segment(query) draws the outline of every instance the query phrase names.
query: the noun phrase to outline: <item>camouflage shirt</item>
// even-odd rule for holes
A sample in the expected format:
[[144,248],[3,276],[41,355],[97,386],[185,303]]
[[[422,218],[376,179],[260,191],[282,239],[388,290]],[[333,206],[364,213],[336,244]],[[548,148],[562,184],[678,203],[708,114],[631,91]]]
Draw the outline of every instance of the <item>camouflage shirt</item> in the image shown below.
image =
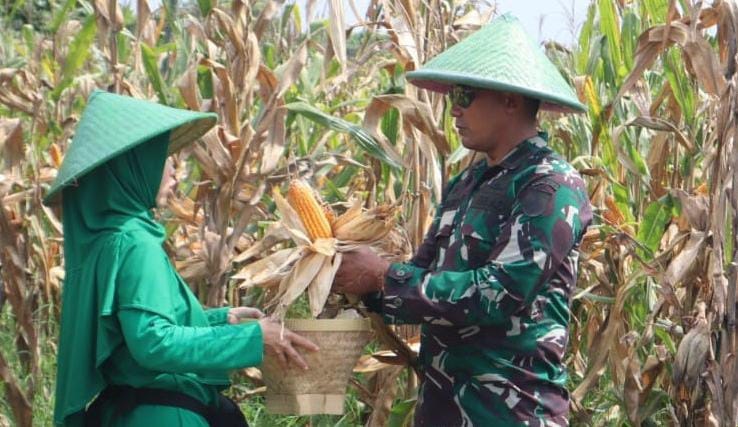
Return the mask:
[[387,274],[384,292],[377,301],[387,322],[422,324],[420,360],[424,375],[415,416],[416,426],[464,426],[567,425],[569,399],[565,384],[567,376],[563,360],[568,338],[569,306],[577,275],[578,245],[591,219],[591,211],[584,182],[572,166],[546,146],[544,133],[518,145],[500,164],[491,167],[484,161],[477,163],[450,181],[424,242],[410,262],[392,264]]

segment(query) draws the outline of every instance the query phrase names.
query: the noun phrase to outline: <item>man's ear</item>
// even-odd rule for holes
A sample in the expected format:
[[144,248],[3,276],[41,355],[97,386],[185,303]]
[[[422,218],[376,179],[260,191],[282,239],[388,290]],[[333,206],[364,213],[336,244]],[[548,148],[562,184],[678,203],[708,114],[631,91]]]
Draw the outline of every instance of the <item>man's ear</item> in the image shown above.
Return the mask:
[[505,92],[503,95],[503,103],[505,110],[509,113],[515,113],[520,110],[523,106],[523,99],[522,95],[514,93],[509,92]]

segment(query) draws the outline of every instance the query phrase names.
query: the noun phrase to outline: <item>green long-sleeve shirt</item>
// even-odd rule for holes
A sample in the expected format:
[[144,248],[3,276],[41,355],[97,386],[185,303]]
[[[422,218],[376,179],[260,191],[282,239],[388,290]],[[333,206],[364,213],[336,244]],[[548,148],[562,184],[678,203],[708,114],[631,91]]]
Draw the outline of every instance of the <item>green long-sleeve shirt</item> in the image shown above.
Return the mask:
[[[226,324],[228,308],[205,310],[186,284],[176,272],[159,243],[149,239],[141,239],[138,232],[123,232],[101,238],[93,247],[95,254],[91,259],[117,259],[118,270],[112,292],[102,296],[102,320],[96,340],[103,361],[99,368],[104,383],[166,389],[186,393],[209,405],[215,403],[219,391],[229,384],[228,370],[258,365],[262,362],[263,344],[261,328],[257,322],[249,322],[236,325]],[[166,406],[140,406],[125,416],[111,419],[111,407],[107,404],[103,413],[105,426],[207,426],[206,420],[191,411]],[[68,424],[76,426],[81,418],[73,417]],[[73,387],[71,379],[65,382]]]
[[[226,325],[227,308],[204,311],[210,325],[198,327],[176,325],[161,316],[145,311],[133,309],[120,311],[118,315],[126,345],[115,351],[103,369],[110,383],[175,390],[186,393],[208,404],[216,404],[218,392],[224,384],[207,384],[198,379],[196,372],[211,369],[216,366],[226,370],[259,364],[261,360],[261,330],[255,322],[249,325]],[[105,425],[119,426],[150,425],[152,419],[162,420],[160,425],[172,425],[193,426],[207,425],[200,416],[188,411],[170,407],[142,407],[127,416]]]
[[[188,287],[170,267],[168,271],[169,278],[160,277],[156,282],[164,296],[158,300],[169,304],[156,308],[165,315],[136,307],[147,305],[136,303],[123,304],[117,313],[117,318],[124,344],[118,347],[103,366],[102,371],[109,384],[122,384],[137,387],[159,388],[184,392],[208,404],[216,404],[218,392],[228,384],[228,378],[224,374],[229,370],[261,364],[263,340],[261,330],[257,322],[235,325],[226,324],[228,308],[204,310]],[[126,416],[105,424],[113,426],[151,426],[154,419],[159,426],[207,426],[204,419],[195,413],[177,408],[161,406],[141,406]],[[133,243],[124,262],[142,262],[138,255],[150,254],[149,248]],[[135,301],[135,293],[128,293],[121,284],[121,293],[125,299]],[[169,265],[168,260],[161,259]]]

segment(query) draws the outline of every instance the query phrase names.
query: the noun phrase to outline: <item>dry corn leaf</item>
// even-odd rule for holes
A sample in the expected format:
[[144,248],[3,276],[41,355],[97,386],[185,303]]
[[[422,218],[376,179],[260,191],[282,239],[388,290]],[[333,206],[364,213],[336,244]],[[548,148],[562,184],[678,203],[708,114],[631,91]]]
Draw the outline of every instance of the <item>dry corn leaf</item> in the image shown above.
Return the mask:
[[[104,33],[108,31],[108,27],[111,26],[115,29],[121,28],[123,21],[123,15],[121,9],[116,2],[112,4],[115,10],[114,22],[112,22],[109,6],[111,3],[107,0],[95,0],[94,3],[98,18],[98,26]],[[100,17],[104,20],[101,22]]]
[[337,239],[342,243],[354,243],[358,242],[368,244],[381,239],[391,230],[394,225],[392,214],[392,208],[385,205],[380,206],[353,218],[347,222],[337,227],[335,231]]
[[218,23],[217,27],[219,31],[223,32],[227,35],[230,42],[235,47],[237,52],[241,54],[245,53],[246,49],[244,42],[245,37],[244,37],[240,26],[236,25],[231,15],[216,7],[211,10],[211,15]]
[[597,329],[596,322],[590,322],[590,326],[596,328],[596,332],[589,335],[595,337],[590,346],[589,353],[589,363],[587,372],[584,378],[571,394],[573,404],[581,407],[581,403],[589,390],[594,386],[604,372],[604,368],[612,351],[613,346],[617,344],[619,331],[623,330],[624,314],[624,306],[628,299],[629,292],[638,282],[639,277],[644,273],[638,272],[623,285],[618,288],[615,296],[615,300],[611,307],[610,311],[607,318],[607,323]]
[[334,277],[341,263],[342,257],[342,253],[337,253],[332,257],[326,257],[324,264],[308,288],[308,297],[312,315],[316,317],[320,314],[324,307],[332,286]]
[[[221,185],[223,180],[221,170],[215,160],[208,152],[200,142],[192,145],[192,154],[197,160],[201,169],[206,177],[214,181],[217,185]],[[211,130],[210,132],[215,132]]]
[[324,255],[328,257],[332,257],[336,252],[337,240],[334,238],[318,238],[310,244],[309,248],[313,251]]
[[704,246],[706,242],[706,237],[704,232],[693,230],[690,235],[689,240],[683,250],[675,257],[672,260],[663,276],[662,287],[672,287],[678,284],[697,263],[698,259],[705,255]]
[[273,198],[281,216],[286,229],[290,234],[293,240],[299,245],[310,245],[311,242],[299,215],[279,192],[276,188],[273,194]]
[[[137,18],[136,34],[136,38],[140,40],[150,21],[149,21],[151,13],[148,3],[148,0],[137,0],[136,4],[137,6],[136,12]],[[150,44],[148,40],[144,40],[147,44],[151,46],[155,45],[152,39]]]
[[272,173],[277,167],[280,160],[284,157],[286,138],[286,124],[287,111],[284,107],[284,100],[280,98],[276,104],[264,118],[263,123],[267,125],[262,132],[257,129],[257,135],[261,135],[264,131],[266,134],[266,141],[261,147],[261,163],[259,168],[259,172],[264,175]]
[[691,196],[686,191],[679,189],[673,189],[671,194],[679,198],[682,209],[682,213],[687,219],[691,227],[699,231],[706,231],[707,227],[708,211],[708,205],[709,201],[707,197],[703,195]]
[[343,4],[345,0],[331,0],[329,4],[329,12],[330,16],[329,21],[329,32],[331,45],[340,65],[342,69],[346,68],[347,59],[346,44],[346,32],[344,15],[345,16]]
[[181,94],[183,99],[189,108],[190,109],[196,111],[200,111],[199,92],[197,81],[197,73],[198,61],[192,63],[178,81],[177,86]]
[[341,215],[337,217],[333,223],[331,224],[334,235],[336,234],[336,230],[345,226],[345,224],[349,222],[360,215],[362,210],[362,203],[360,199],[356,198],[352,203],[349,209]]
[[640,403],[640,398],[643,388],[640,379],[641,366],[637,356],[633,356],[624,360],[625,368],[625,372],[623,386],[624,405],[629,419],[635,425],[640,425],[639,413]]
[[693,390],[705,369],[705,362],[710,351],[710,334],[708,322],[705,318],[705,310],[706,306],[703,301],[696,304],[697,313],[695,319],[695,325],[682,339],[678,346],[674,361],[672,373],[672,378],[674,385],[685,384],[688,390]]
[[[353,369],[353,373],[358,373],[367,374],[372,373],[394,366],[393,364],[384,363],[380,361],[372,355],[367,354],[361,356]],[[386,353],[391,354],[395,354],[388,350]]]
[[314,252],[310,252],[298,260],[288,275],[283,278],[279,286],[278,305],[275,311],[277,317],[282,318],[291,304],[304,292],[317,275],[324,264],[327,257],[322,254]]
[[13,167],[19,165],[24,157],[23,144],[23,136],[22,123],[20,119],[15,119],[0,118],[0,153],[5,161],[5,168],[8,169]]
[[267,29],[270,22],[278,13],[285,0],[269,0],[263,8],[261,13],[258,18],[254,27],[254,32],[259,40],[261,39],[265,30]]
[[388,0],[380,0],[383,9],[393,11],[387,15],[387,23],[388,31],[398,55],[403,62],[404,67],[408,70],[414,70],[422,61],[419,60],[420,52],[419,44],[414,37],[412,29],[411,19],[403,8],[399,8],[392,2]]
[[231,279],[243,281],[238,285],[242,288],[256,286],[260,286],[266,283],[271,283],[278,279],[280,280],[289,273],[294,264],[303,256],[303,250],[299,248],[287,248],[275,252],[266,257],[249,264],[232,276]]
[[291,236],[282,224],[278,223],[273,223],[268,228],[263,238],[238,255],[233,260],[234,263],[242,263],[256,256],[264,253],[276,244],[290,239]]

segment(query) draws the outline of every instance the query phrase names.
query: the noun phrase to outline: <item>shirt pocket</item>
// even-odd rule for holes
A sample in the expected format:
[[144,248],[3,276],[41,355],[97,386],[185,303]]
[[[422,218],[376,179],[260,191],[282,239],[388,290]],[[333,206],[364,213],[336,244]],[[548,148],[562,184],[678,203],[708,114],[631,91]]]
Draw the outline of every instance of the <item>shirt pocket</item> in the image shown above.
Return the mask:
[[454,219],[457,212],[457,208],[442,210],[438,228],[434,234],[436,253],[431,267],[434,269],[439,266],[444,265],[453,232],[454,224]]
[[462,248],[462,258],[466,258],[469,268],[479,268],[489,261],[490,255],[500,236],[503,226],[510,217],[511,202],[508,198],[504,189],[486,187],[479,190],[472,199],[461,224]]

